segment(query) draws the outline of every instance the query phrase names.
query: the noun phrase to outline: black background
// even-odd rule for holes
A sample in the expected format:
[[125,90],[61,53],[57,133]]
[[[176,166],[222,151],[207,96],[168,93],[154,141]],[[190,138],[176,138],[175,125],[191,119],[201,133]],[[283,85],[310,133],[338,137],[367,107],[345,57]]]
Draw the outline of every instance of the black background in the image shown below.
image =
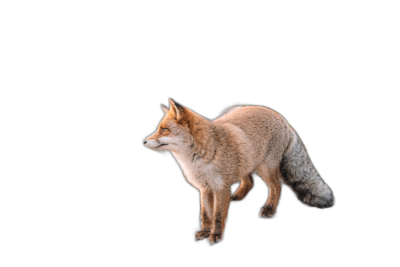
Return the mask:
[[[333,28],[323,31],[316,30],[318,37],[293,29],[293,40],[264,39],[257,35],[250,35],[239,42],[234,33],[229,38],[218,34],[203,38],[196,34],[187,33],[184,38],[159,25],[153,29],[129,35],[116,28],[108,29],[93,37],[91,31],[87,31],[89,41],[78,44],[79,57],[64,82],[71,90],[68,94],[74,98],[71,114],[75,115],[73,130],[67,129],[79,144],[70,163],[80,169],[65,182],[72,188],[68,196],[64,221],[69,226],[65,231],[73,237],[75,249],[81,253],[112,254],[117,258],[129,258],[166,261],[188,256],[208,260],[251,256],[265,264],[272,259],[307,261],[316,254],[332,261],[346,255],[354,259],[359,256],[353,249],[365,244],[373,233],[366,235],[362,228],[363,220],[361,187],[370,177],[360,174],[361,165],[369,164],[359,158],[364,155],[363,110],[359,105],[367,94],[358,94],[371,79],[359,66],[368,63],[359,44],[349,32],[338,32]],[[311,209],[300,204],[288,189],[284,188],[276,216],[273,220],[260,219],[257,214],[269,196],[265,183],[257,176],[254,188],[242,202],[230,204],[227,225],[223,241],[214,247],[209,247],[206,241],[194,243],[194,233],[199,227],[199,193],[186,182],[178,165],[169,153],[157,153],[144,147],[142,141],[154,131],[163,115],[159,104],[168,104],[169,96],[209,119],[214,119],[227,107],[238,104],[263,105],[275,110],[284,116],[301,137],[317,170],[333,190],[336,198],[336,206],[329,210]],[[66,56],[77,57],[68,50]]]

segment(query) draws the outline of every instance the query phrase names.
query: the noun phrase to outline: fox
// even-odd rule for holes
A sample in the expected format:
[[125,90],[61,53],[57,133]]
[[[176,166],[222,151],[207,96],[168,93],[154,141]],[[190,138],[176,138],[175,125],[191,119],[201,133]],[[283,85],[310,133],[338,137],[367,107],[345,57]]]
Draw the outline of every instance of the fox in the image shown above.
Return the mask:
[[[303,143],[298,134],[282,115],[268,107],[253,105],[241,105],[231,107],[221,116],[214,120],[210,120],[169,98],[170,109],[161,104],[164,115],[154,133],[144,140],[144,144],[147,148],[158,151],[165,150],[170,151],[178,163],[186,180],[200,192],[200,209],[201,229],[195,233],[195,240],[201,240],[208,237],[211,245],[221,241],[224,232],[230,201],[238,201],[243,199],[253,187],[253,173],[258,174],[267,184],[269,193],[267,200],[260,212],[261,217],[270,218],[275,214],[281,193],[282,181],[292,189],[302,203],[319,208],[326,208],[334,206],[334,196],[332,190],[323,180],[313,164]],[[236,191],[231,196],[230,185],[241,182]]]

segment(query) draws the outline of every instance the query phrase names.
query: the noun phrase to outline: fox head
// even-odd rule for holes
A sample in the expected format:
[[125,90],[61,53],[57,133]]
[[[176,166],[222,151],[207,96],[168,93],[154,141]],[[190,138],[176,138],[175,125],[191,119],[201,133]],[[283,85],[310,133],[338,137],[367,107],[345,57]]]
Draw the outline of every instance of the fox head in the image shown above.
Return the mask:
[[184,107],[170,98],[170,109],[161,104],[161,107],[164,112],[164,116],[155,132],[144,141],[144,145],[149,148],[156,150],[167,150],[176,152],[181,151],[188,147],[193,146],[194,138],[192,134],[196,115],[194,112]]

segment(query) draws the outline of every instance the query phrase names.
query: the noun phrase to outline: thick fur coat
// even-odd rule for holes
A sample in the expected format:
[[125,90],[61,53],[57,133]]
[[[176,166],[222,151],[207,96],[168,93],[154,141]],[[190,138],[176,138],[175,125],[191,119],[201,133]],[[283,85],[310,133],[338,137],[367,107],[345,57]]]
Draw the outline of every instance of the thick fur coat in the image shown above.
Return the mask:
[[[222,238],[230,200],[242,200],[252,187],[253,183],[252,173],[256,172],[267,183],[269,190],[269,198],[261,210],[261,217],[270,217],[274,215],[280,197],[281,189],[280,178],[295,191],[299,200],[308,205],[322,208],[331,207],[334,203],[334,197],[331,189],[322,179],[313,164],[300,138],[296,132],[280,114],[268,108],[260,106],[236,106],[230,109],[218,119],[211,121],[170,99],[170,108],[162,107],[165,114],[155,133],[148,137],[144,143],[146,147],[156,150],[167,150],[171,151],[179,164],[187,181],[200,191],[201,209],[201,230],[196,233],[197,240],[209,237],[211,243],[219,242]],[[240,186],[231,197],[230,192],[230,185],[240,181]]]

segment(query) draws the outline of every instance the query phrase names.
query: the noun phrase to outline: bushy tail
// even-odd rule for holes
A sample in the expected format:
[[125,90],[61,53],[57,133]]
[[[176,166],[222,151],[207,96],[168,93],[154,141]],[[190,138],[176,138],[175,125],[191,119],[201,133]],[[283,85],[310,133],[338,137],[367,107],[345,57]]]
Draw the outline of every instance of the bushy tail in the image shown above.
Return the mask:
[[334,203],[334,198],[333,193],[329,186],[324,182],[314,166],[308,154],[304,145],[298,135],[293,130],[293,137],[289,146],[284,154],[281,162],[280,169],[284,182],[294,190],[299,200],[308,205],[323,208],[331,207]]

